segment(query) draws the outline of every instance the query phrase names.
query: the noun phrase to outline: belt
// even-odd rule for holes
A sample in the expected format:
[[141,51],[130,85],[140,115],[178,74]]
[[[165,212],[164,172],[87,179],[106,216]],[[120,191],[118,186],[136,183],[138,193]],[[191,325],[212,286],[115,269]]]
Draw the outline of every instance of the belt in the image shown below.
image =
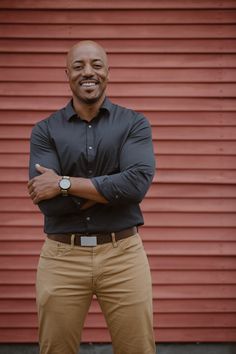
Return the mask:
[[119,240],[127,238],[136,234],[137,232],[137,227],[132,227],[121,231],[108,233],[91,233],[87,234],[79,233],[57,234],[47,234],[47,237],[52,240],[63,243],[69,244],[73,244],[77,246],[93,247],[102,244],[112,242],[114,243]]

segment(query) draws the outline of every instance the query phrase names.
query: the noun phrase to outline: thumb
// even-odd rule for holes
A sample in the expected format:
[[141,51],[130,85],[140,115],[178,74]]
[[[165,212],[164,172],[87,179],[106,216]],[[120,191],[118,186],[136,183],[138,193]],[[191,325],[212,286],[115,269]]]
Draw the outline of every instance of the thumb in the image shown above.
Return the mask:
[[39,164],[36,164],[35,166],[37,171],[41,173],[44,173],[50,169],[44,167]]

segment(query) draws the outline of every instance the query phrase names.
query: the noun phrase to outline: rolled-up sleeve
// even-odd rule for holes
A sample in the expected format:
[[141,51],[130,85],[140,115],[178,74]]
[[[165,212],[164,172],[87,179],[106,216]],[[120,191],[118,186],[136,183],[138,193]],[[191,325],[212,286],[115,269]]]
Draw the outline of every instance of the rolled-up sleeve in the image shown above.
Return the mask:
[[140,203],[144,197],[152,181],[155,171],[155,159],[153,149],[151,130],[150,124],[145,117],[139,115],[137,119],[131,128],[127,138],[121,148],[119,164],[120,166],[120,172],[110,175],[99,176],[92,178],[92,181],[97,190],[112,204],[131,203]]
[[[33,129],[31,134],[30,147],[29,177],[30,179],[41,174],[36,170],[35,165],[37,163],[47,168],[53,169],[58,175],[62,175],[61,171],[60,162],[55,148],[52,143],[48,132],[47,125],[46,121],[42,121],[36,125]],[[85,200],[81,198],[72,196],[65,197],[61,196],[57,196],[57,197],[39,202],[38,206],[43,214],[46,216],[60,216],[79,212],[81,206],[84,204]]]

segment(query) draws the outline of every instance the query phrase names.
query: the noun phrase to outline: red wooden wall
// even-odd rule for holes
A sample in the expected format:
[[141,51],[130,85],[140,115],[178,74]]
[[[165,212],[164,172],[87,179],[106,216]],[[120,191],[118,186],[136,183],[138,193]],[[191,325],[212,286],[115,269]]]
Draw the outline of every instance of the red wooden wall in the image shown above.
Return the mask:
[[[28,198],[26,189],[30,131],[34,123],[65,104],[70,93],[64,75],[65,55],[70,46],[79,40],[88,38],[99,41],[108,51],[111,67],[111,81],[109,87],[109,94],[113,101],[144,112],[151,121],[158,168],[156,177],[148,196],[142,205],[146,223],[141,232],[150,261],[153,277],[155,333],[157,341],[231,341],[236,340],[236,172],[235,156],[236,152],[236,84],[236,1],[216,0],[151,0],[87,1],[73,0],[42,1],[24,0],[0,0],[0,165],[0,342],[31,342],[37,340],[34,281],[39,251],[43,240],[41,215]],[[83,340],[96,342],[109,341],[109,335],[98,305],[94,301],[86,323]]]

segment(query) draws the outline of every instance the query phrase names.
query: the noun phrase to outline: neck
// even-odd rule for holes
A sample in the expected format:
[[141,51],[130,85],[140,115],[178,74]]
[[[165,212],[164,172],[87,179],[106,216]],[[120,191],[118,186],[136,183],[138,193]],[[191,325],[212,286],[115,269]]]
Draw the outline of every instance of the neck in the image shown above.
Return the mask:
[[78,98],[74,97],[73,98],[73,105],[74,109],[80,118],[85,119],[83,120],[89,121],[93,119],[98,113],[101,106],[103,102],[105,97],[101,97],[97,102],[90,104],[88,104],[84,102],[79,101]]

